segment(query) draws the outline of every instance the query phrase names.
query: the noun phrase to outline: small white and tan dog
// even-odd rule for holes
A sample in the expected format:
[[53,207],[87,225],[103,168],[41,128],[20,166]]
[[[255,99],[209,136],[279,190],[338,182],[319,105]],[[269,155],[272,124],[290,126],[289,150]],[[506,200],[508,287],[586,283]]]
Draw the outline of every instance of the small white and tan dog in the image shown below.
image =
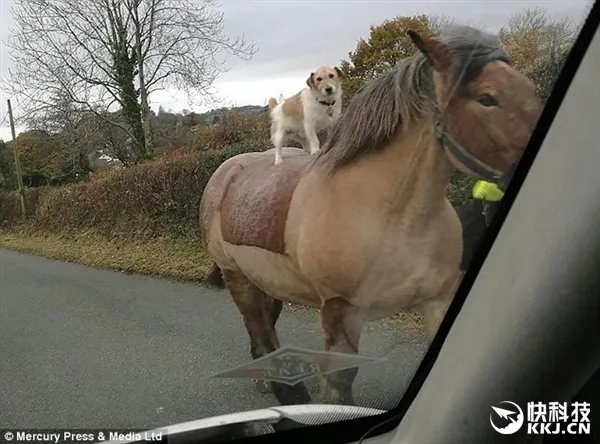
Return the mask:
[[270,98],[268,104],[271,120],[271,140],[275,148],[275,165],[282,162],[282,148],[285,141],[289,138],[301,143],[305,151],[312,155],[318,152],[320,148],[318,133],[325,130],[329,130],[341,115],[342,107],[342,80],[345,74],[337,67],[329,67],[323,66],[312,72],[306,82],[308,87],[278,104],[275,98]]

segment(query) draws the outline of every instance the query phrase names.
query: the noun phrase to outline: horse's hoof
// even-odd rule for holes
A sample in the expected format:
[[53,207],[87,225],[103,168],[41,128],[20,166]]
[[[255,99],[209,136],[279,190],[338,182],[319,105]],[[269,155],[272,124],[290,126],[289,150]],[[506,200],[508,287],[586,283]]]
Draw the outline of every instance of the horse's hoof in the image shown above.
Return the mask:
[[271,393],[271,389],[269,383],[263,380],[255,380],[256,390],[261,394],[267,394]]

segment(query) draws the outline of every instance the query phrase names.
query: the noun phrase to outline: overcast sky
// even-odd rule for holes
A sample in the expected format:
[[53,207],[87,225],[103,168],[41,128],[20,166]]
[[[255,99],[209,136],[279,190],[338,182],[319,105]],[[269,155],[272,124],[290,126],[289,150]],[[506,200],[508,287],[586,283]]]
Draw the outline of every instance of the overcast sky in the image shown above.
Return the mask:
[[[425,14],[449,15],[463,21],[476,23],[491,31],[496,31],[507,22],[510,15],[525,8],[542,7],[555,17],[569,16],[578,24],[585,18],[594,0],[535,1],[529,0],[508,1],[504,0],[436,0],[424,1],[393,0],[387,1],[365,0],[221,0],[221,9],[225,17],[225,31],[229,36],[243,35],[258,45],[258,51],[250,61],[228,58],[229,71],[221,76],[215,85],[217,92],[226,104],[234,106],[253,105],[264,105],[270,96],[288,95],[293,94],[305,86],[305,81],[310,71],[321,65],[335,65],[347,57],[349,51],[354,49],[359,38],[368,38],[370,25],[376,25],[387,19],[402,15]],[[9,34],[12,21],[10,10],[13,0],[0,0],[0,75],[4,77],[11,62],[3,42]],[[190,107],[184,97],[175,91],[155,93],[151,98],[152,108],[157,110],[159,105],[177,112],[185,108],[201,112],[207,107]],[[6,97],[0,89],[0,138],[10,140],[10,133],[6,125]]]

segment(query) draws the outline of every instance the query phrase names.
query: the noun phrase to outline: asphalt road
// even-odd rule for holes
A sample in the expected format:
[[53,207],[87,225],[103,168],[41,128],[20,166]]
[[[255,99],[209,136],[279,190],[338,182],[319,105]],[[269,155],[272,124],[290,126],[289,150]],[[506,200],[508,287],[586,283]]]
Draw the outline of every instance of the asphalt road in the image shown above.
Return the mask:
[[[251,381],[214,379],[208,377],[250,361],[248,339],[241,318],[226,293],[201,286],[130,275],[44,259],[0,249],[0,427],[38,427],[42,428],[77,427],[151,428],[200,418],[275,405],[274,396],[257,394]],[[386,358],[385,362],[361,366],[355,386],[355,397],[358,404],[383,409],[390,408],[397,402],[426,350],[423,337],[413,329],[403,329],[390,321],[368,325],[361,343],[361,354]],[[281,343],[321,350],[322,342],[316,311],[285,307],[277,327]],[[316,381],[308,384],[313,394],[316,389]]]

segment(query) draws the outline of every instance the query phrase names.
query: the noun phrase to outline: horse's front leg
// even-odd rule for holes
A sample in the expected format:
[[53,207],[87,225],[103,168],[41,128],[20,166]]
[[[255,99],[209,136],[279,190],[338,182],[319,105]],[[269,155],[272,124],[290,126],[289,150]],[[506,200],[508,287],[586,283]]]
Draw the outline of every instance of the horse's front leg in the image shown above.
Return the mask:
[[[330,352],[357,354],[358,350],[360,337],[364,321],[364,314],[360,309],[341,297],[325,300],[321,308],[321,320],[325,335],[325,349]],[[336,404],[355,405],[352,393],[353,382],[358,372],[357,367],[352,369],[342,370],[323,376],[321,388],[321,401],[326,404]]]

